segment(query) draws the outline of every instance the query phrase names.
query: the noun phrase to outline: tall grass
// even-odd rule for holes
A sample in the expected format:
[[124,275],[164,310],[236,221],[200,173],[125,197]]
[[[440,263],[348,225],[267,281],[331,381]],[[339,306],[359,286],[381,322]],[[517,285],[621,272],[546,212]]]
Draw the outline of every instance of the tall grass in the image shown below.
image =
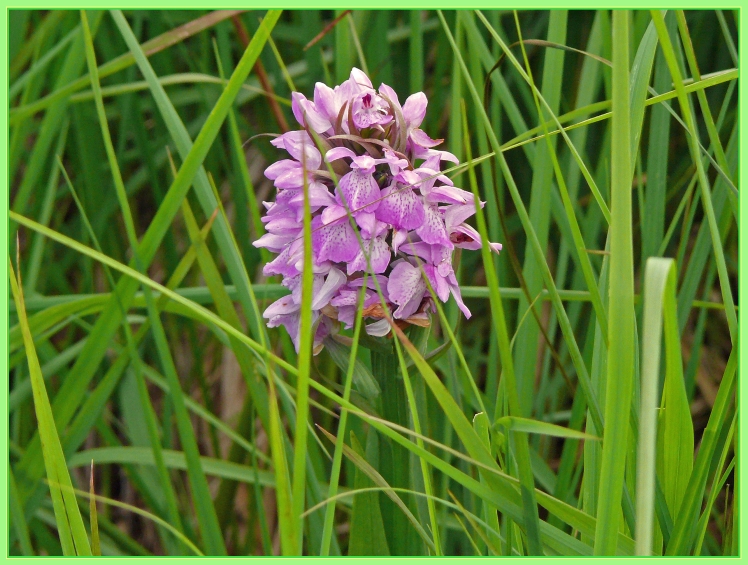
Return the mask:
[[[717,11],[194,11],[13,11],[9,12],[9,436],[9,541],[12,555],[363,555],[738,555],[739,507],[737,501],[738,192],[737,13]],[[502,254],[462,251],[455,269],[473,317],[466,321],[453,302],[440,306],[429,328],[393,329],[393,336],[379,342],[361,332],[361,323],[312,357],[312,270],[303,271],[300,354],[284,331],[266,328],[261,312],[287,289],[260,274],[269,254],[250,245],[262,234],[261,202],[274,199],[274,188],[261,172],[280,156],[261,133],[279,133],[294,122],[289,101],[294,88],[310,96],[317,80],[333,85],[347,78],[353,65],[367,70],[376,85],[385,81],[403,97],[422,89],[430,100],[423,128],[468,165],[449,172],[455,183],[480,197],[475,224],[484,239],[504,243]],[[303,220],[305,234],[311,231],[308,201]]]

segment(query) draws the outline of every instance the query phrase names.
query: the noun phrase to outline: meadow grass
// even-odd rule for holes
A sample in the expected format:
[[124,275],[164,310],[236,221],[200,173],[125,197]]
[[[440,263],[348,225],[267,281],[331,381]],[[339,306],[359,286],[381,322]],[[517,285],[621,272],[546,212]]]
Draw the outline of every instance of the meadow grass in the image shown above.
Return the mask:
[[[12,11],[10,16],[9,67],[9,528],[11,555],[738,555],[737,356],[738,187],[737,13],[719,11],[125,11]],[[291,91],[312,95],[316,81],[332,85],[347,79],[353,65],[394,88],[402,99],[422,89],[430,100],[423,127],[464,163],[446,174],[485,203],[473,222],[484,240],[503,242],[502,253],[461,251],[454,264],[472,318],[466,320],[453,301],[438,305],[428,328],[394,326],[389,338],[373,339],[356,326],[313,356],[312,269],[303,269],[300,354],[283,329],[267,329],[261,312],[287,289],[261,273],[271,254],[251,244],[263,234],[261,202],[274,200],[275,188],[261,173],[280,156],[262,133],[281,133],[293,125]],[[311,214],[307,198],[303,220],[305,265],[311,264]]]

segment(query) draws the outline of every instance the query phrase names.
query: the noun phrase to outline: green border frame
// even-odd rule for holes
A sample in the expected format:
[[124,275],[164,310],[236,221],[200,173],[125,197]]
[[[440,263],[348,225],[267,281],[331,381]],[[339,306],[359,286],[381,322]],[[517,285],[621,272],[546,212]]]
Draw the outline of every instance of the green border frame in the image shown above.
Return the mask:
[[[0,128],[7,133],[1,140],[2,154],[0,161],[0,195],[2,210],[0,217],[0,248],[7,249],[11,253],[15,247],[8,239],[9,184],[7,163],[8,159],[8,100],[7,96],[8,78],[8,10],[13,9],[46,9],[111,8],[98,1],[81,1],[72,7],[63,1],[50,1],[32,5],[17,0],[4,6],[0,28],[0,48],[4,61],[1,70],[4,87],[0,96],[6,109],[0,116]],[[352,3],[333,0],[322,3],[308,3],[301,0],[284,0],[280,2],[267,2],[224,0],[219,7],[211,5],[211,9],[264,8],[278,8],[280,4],[286,9],[350,8]],[[0,479],[5,487],[0,492],[3,511],[0,515],[0,554],[10,561],[22,560],[26,563],[66,559],[67,563],[77,558],[14,557],[7,558],[8,522],[7,465],[0,467]],[[405,1],[379,0],[375,5],[361,6],[365,9],[466,9],[465,4],[449,0],[409,0]],[[126,0],[117,6],[135,9],[196,9],[205,7],[205,3],[198,0],[188,0],[153,3],[146,0]],[[584,0],[565,2],[558,0],[525,3],[522,10],[536,10],[566,8],[575,9],[601,9],[601,3]],[[473,562],[480,557],[409,558],[399,557],[369,558],[345,558],[332,559],[370,563],[386,562],[393,563],[414,560],[435,559],[451,563]],[[2,299],[2,324],[0,328],[0,374],[7,374],[8,330],[8,299]],[[738,47],[740,56],[744,53],[745,7],[748,1],[732,1],[719,6],[723,9],[739,9]],[[745,293],[748,282],[740,276],[748,249],[748,236],[744,231],[739,233],[738,298]],[[715,9],[702,1],[686,0],[661,0],[657,4],[661,8]],[[8,391],[3,392],[3,417],[0,423],[0,442],[3,452],[8,452]],[[325,559],[320,557],[252,557],[252,562],[282,564]],[[470,8],[485,9],[507,9],[513,6],[492,0],[472,0]],[[748,338],[742,330],[739,335],[738,380],[739,386],[745,371],[741,363],[743,353],[748,347]],[[105,558],[86,558],[87,563],[116,559],[120,561],[154,562],[158,559],[181,559],[181,557],[151,558],[133,558],[127,557]],[[653,9],[652,3],[637,1],[617,3],[604,8]],[[8,297],[8,267],[5,258],[0,264],[0,287],[3,296]],[[748,164],[748,146],[745,142],[747,127],[740,132],[740,161]],[[739,115],[742,124],[745,114],[745,103],[748,98],[748,90],[739,86]],[[663,559],[634,557],[601,558],[597,557],[591,560],[614,560],[618,562]],[[706,562],[742,559],[743,551],[738,558],[691,558],[688,562]],[[495,558],[526,563],[540,563],[543,558]],[[217,558],[213,557],[197,558],[202,562],[223,562],[227,559],[249,559],[240,557]],[[745,436],[747,422],[739,415],[739,439]],[[741,539],[747,539],[748,529],[744,518],[740,523]],[[740,489],[739,509],[744,510],[745,487]],[[745,203],[741,197],[738,218],[743,219]],[[738,314],[740,327],[745,326],[742,308]],[[741,480],[748,475],[745,468],[741,466]],[[739,447],[744,448],[740,439]]]

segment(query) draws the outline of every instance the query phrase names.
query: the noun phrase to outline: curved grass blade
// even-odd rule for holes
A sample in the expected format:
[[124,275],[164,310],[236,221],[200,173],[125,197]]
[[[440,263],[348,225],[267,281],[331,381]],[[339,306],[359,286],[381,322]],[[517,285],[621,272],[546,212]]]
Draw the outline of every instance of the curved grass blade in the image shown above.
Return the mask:
[[[280,14],[272,11],[267,16],[236,68],[226,88],[206,121],[157,213],[141,241],[137,253],[144,269],[150,264],[160,243],[214,140],[242,84],[248,75],[272,27]],[[136,281],[125,277],[115,291],[119,296],[119,301],[111,299],[104,313],[97,321],[92,337],[87,343],[71,371],[77,375],[77,379],[69,379],[62,386],[52,405],[56,420],[60,426],[66,426],[85,395],[85,391],[105,353],[107,344],[120,325],[120,304],[127,310],[138,285]],[[23,456],[19,469],[23,469],[23,479],[32,484],[40,477],[41,455],[39,440],[35,438]]]
[[38,359],[25,313],[22,285],[16,278],[15,271],[9,256],[8,261],[11,288],[23,334],[34,396],[34,405],[40,434],[42,438],[44,465],[50,484],[50,489],[60,541],[64,555],[91,555],[91,549],[78,505],[74,496],[67,490],[72,489],[72,484],[58,434],[49,400],[43,380]]
[[683,116],[689,132],[688,140],[690,153],[698,173],[703,207],[707,217],[723,300],[725,304],[729,330],[732,344],[736,345],[738,327],[731,287],[729,281],[721,239],[712,201],[712,196],[707,177],[699,153],[697,132],[691,108],[684,88],[683,81],[672,44],[662,14],[656,10],[652,10],[651,14],[659,36],[661,45],[675,86]]

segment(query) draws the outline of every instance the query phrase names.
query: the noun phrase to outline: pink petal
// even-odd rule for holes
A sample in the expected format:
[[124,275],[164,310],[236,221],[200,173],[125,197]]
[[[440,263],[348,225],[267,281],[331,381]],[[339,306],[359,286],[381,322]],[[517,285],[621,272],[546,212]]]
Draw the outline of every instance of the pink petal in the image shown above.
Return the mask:
[[422,92],[418,92],[408,97],[402,109],[403,116],[408,128],[416,128],[420,126],[425,116],[428,101],[425,94]]
[[348,262],[353,260],[356,256],[358,252],[358,243],[355,234],[348,221],[340,221],[331,225],[323,225],[320,217],[315,217],[313,223],[313,244],[317,262],[328,260],[335,262]]
[[462,298],[459,286],[455,284],[450,284],[450,289],[453,295],[458,306],[468,320],[471,316],[471,312],[465,305]]
[[[384,272],[387,268],[390,262],[391,254],[389,247],[383,238],[378,237],[368,240],[364,240],[364,250],[359,250],[357,256],[352,262],[348,263],[347,270],[348,276],[357,271],[368,271],[376,274]],[[371,270],[369,271],[367,264],[366,255],[370,257]]]
[[380,202],[379,207],[376,213],[379,220],[389,223],[398,228],[408,230],[417,228],[424,222],[425,214],[422,199],[417,196],[411,188],[400,188],[395,184],[385,188],[382,192],[383,199]]
[[274,163],[265,169],[264,175],[270,180],[274,180],[290,170],[300,169],[301,165],[298,161],[288,159],[284,159]]
[[379,205],[379,200],[381,191],[375,181],[371,174],[363,174],[355,169],[341,178],[339,184],[339,195],[344,198],[348,206],[352,212],[360,210],[366,206],[366,211],[372,212],[376,210]]
[[345,274],[337,268],[333,267],[325,279],[323,284],[319,288],[315,288],[312,306],[312,310],[319,310],[329,303],[331,298],[332,298],[341,286],[345,284],[347,280]]
[[414,128],[410,133],[410,139],[415,143],[425,148],[429,148],[434,147],[440,144],[445,140],[441,139],[437,139],[435,140],[431,138],[422,130],[418,128]]
[[456,226],[463,223],[468,218],[475,214],[475,205],[472,203],[467,205],[448,206],[444,212],[445,224],[449,232]]
[[397,93],[389,86],[383,83],[379,86],[379,93],[387,97],[393,104],[397,108],[401,108],[398,97]]
[[445,247],[452,248],[453,246],[449,238],[441,213],[434,204],[424,205],[425,213],[424,223],[416,229],[416,233],[420,236],[422,240],[428,243],[444,245]]
[[394,313],[394,317],[400,319],[405,319],[417,311],[426,289],[426,285],[422,278],[420,269],[412,265],[406,261],[402,261],[396,265],[389,277],[387,288],[390,300],[399,307]]
[[350,83],[356,88],[355,92],[359,92],[368,89],[373,89],[372,83],[368,76],[361,70],[355,67],[353,67],[351,71],[349,80],[351,81]]
[[336,147],[327,151],[325,158],[326,162],[331,162],[338,159],[347,157],[348,158],[353,158],[357,156],[353,151],[348,148],[344,147]]
[[263,313],[263,317],[268,318],[272,318],[276,316],[288,314],[298,311],[300,308],[299,304],[295,303],[291,295],[287,295],[273,302]]
[[298,92],[292,92],[292,110],[297,121],[303,126],[307,125],[318,133],[325,133],[331,126],[330,120],[317,110],[313,102],[309,101],[304,95]]
[[339,110],[335,102],[335,91],[320,81],[315,84],[314,97],[314,101],[316,108],[328,118],[332,122],[336,121]]
[[450,288],[447,282],[437,271],[432,265],[423,265],[424,272],[428,278],[435,293],[442,302],[446,302],[449,297]]

